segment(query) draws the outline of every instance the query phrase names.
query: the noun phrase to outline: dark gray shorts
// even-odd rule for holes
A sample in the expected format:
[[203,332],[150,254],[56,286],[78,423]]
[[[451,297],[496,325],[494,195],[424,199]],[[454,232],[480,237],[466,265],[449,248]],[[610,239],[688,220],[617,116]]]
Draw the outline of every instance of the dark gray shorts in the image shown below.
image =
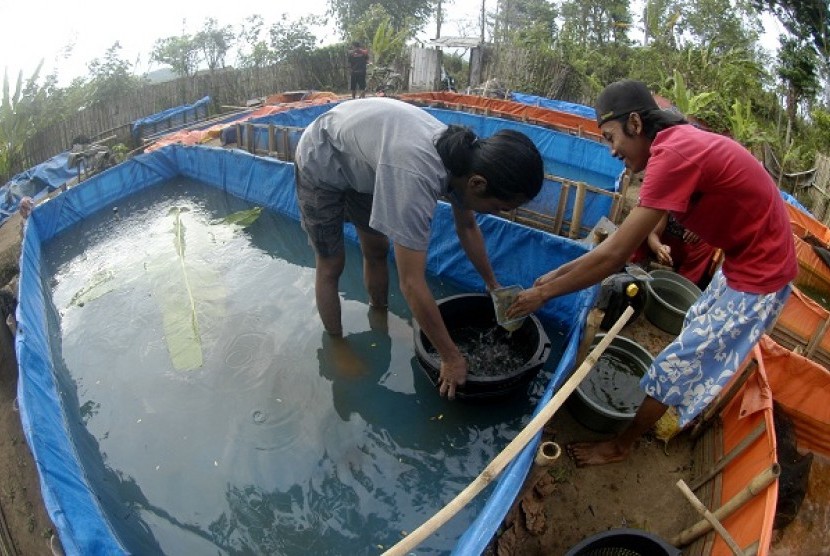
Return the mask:
[[383,235],[369,226],[373,196],[369,194],[359,193],[353,190],[335,191],[316,186],[310,177],[295,166],[296,189],[302,226],[308,235],[310,244],[320,257],[330,257],[341,253],[343,248],[343,224],[349,221],[362,231],[378,235]]

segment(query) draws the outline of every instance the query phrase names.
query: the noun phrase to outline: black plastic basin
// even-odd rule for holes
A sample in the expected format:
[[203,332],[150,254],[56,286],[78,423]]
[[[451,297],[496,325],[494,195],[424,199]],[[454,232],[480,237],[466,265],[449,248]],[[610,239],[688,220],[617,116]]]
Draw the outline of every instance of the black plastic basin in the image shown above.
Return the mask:
[[[518,329],[509,334],[498,326],[492,300],[488,294],[474,293],[451,296],[437,301],[438,307],[450,335],[455,340],[455,332],[462,329],[477,328],[486,331],[498,328],[497,333],[503,332],[511,350],[524,362],[520,367],[506,369],[501,373],[488,376],[480,376],[468,375],[467,382],[456,390],[456,397],[470,400],[496,398],[511,394],[522,388],[535,376],[545,363],[549,354],[551,344],[539,320],[534,315],[529,315]],[[416,322],[414,326],[414,341],[417,360],[433,385],[437,386],[440,369],[440,360],[433,346]]]

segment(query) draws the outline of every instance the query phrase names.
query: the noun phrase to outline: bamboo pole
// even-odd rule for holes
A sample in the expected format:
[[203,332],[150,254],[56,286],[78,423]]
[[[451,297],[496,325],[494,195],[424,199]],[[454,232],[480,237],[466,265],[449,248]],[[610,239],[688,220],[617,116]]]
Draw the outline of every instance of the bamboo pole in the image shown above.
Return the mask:
[[819,329],[815,332],[805,348],[804,355],[808,358],[812,358],[815,351],[823,339],[830,327],[830,315],[823,322]]
[[575,239],[579,238],[586,193],[586,184],[583,182],[576,182],[576,193],[573,207],[569,232],[569,238]]
[[588,350],[596,335],[602,321],[605,315],[605,310],[597,307],[595,307],[590,310],[586,319],[586,325],[584,329],[583,336],[578,348],[575,360],[577,364],[581,362]]
[[560,181],[560,189],[558,203],[554,218],[554,222],[553,226],[555,234],[561,234],[561,230],[564,219],[564,215],[568,199],[571,182],[564,179]]
[[743,551],[731,535],[717,518],[712,513],[694,494],[681,478],[676,484],[692,505],[721,536],[732,552],[737,556],[743,556]]
[[457,513],[473,498],[491,483],[505,467],[536,435],[586,376],[602,355],[607,347],[627,322],[633,313],[633,307],[628,307],[595,348],[589,354],[585,360],[539,412],[469,485],[451,501],[424,523],[383,554],[387,556],[405,555],[416,547]]
[[[718,520],[723,521],[776,480],[780,474],[780,464],[774,463],[751,480],[750,483],[713,513]],[[693,525],[672,538],[671,543],[675,546],[681,547],[689,544],[699,537],[710,531],[712,527],[709,522],[704,519]]]
[[758,425],[737,445],[725,456],[716,462],[713,466],[692,482],[690,487],[694,492],[727,466],[733,459],[742,453],[756,440],[766,431],[766,426],[764,421],[760,421]]

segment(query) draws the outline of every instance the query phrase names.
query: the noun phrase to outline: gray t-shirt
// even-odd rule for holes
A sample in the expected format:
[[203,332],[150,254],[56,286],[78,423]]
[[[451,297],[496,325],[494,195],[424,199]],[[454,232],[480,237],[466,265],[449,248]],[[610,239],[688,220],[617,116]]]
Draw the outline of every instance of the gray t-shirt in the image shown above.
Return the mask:
[[448,192],[448,174],[434,146],[434,140],[448,127],[423,110],[407,103],[386,97],[345,101],[319,117],[305,130],[299,142],[295,156],[298,167],[316,187],[338,191],[352,190],[373,195],[370,226],[400,245],[417,250],[426,250],[429,242],[431,219],[439,198]]

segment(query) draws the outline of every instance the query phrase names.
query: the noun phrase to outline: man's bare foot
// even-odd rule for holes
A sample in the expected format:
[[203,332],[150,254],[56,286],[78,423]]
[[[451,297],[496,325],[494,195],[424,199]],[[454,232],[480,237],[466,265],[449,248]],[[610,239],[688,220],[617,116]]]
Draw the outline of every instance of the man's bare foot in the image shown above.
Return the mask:
[[368,368],[366,362],[360,359],[354,351],[349,343],[345,338],[332,336],[330,339],[329,349],[331,350],[332,361],[335,373],[338,377],[354,379],[364,376],[368,373]]
[[622,446],[614,439],[597,442],[584,442],[567,444],[566,449],[569,455],[574,461],[577,467],[581,467],[620,462],[625,460],[629,455],[631,448]]
[[370,305],[368,312],[368,318],[371,330],[382,332],[388,332],[388,309],[386,306],[378,307]]

